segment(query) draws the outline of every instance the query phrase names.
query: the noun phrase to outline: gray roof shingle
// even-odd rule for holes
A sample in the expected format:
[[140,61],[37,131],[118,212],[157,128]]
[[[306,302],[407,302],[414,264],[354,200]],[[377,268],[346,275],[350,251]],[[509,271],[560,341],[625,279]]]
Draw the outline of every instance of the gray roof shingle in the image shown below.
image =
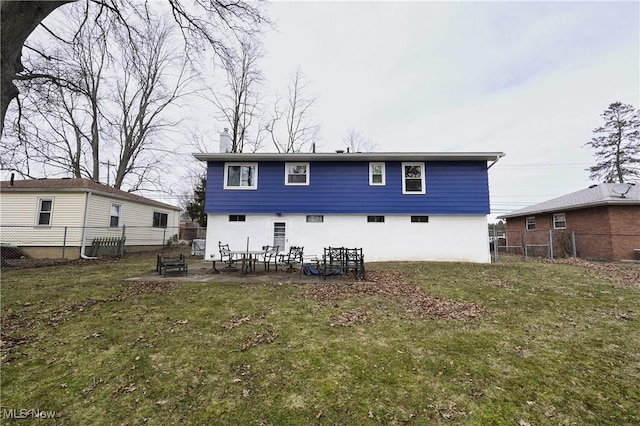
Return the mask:
[[0,190],[3,192],[22,192],[35,191],[68,192],[87,192],[91,191],[116,198],[124,199],[148,205],[166,209],[177,210],[181,209],[175,206],[157,201],[134,194],[84,178],[57,178],[55,179],[40,179],[14,180],[12,185],[11,181],[0,181]]
[[565,210],[569,210],[606,205],[640,205],[640,185],[636,184],[630,184],[630,189],[623,197],[615,191],[617,185],[621,185],[614,183],[603,183],[549,200],[520,209],[504,215],[498,216],[498,218],[508,218],[534,214],[555,212]]

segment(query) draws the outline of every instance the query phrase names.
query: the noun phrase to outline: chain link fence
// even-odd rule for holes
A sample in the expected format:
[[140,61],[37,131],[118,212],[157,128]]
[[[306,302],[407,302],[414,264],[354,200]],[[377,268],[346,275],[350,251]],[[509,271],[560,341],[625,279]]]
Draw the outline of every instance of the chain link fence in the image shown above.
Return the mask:
[[128,253],[152,250],[168,247],[176,244],[191,245],[192,241],[203,239],[206,234],[206,228],[196,227],[136,227],[132,226],[112,227],[87,227],[57,226],[43,227],[8,225],[0,225],[0,240],[2,264],[6,265],[11,262],[17,262],[28,259],[52,259],[69,260],[84,257],[121,256]]
[[506,260],[510,258],[561,258],[578,257],[586,260],[609,261],[619,260],[640,261],[640,233],[618,233],[614,234],[591,232],[593,233],[583,232],[556,230],[505,231],[499,232],[493,226],[489,233],[490,246],[493,260],[497,262]]

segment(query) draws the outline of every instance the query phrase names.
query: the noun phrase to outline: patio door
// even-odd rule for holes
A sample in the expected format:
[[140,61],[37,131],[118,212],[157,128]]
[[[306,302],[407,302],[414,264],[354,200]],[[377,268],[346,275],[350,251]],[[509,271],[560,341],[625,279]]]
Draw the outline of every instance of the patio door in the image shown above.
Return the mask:
[[282,252],[286,251],[286,222],[273,222],[273,245],[279,247],[279,251]]

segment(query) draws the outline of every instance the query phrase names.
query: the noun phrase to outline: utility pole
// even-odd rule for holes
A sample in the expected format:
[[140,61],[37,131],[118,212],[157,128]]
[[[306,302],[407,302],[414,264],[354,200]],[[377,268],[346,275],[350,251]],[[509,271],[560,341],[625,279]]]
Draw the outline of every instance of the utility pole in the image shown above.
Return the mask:
[[110,162],[110,160],[106,161],[108,162],[100,162],[100,164],[108,166],[107,167],[107,185],[110,185],[110,168],[111,166],[115,166],[115,164]]

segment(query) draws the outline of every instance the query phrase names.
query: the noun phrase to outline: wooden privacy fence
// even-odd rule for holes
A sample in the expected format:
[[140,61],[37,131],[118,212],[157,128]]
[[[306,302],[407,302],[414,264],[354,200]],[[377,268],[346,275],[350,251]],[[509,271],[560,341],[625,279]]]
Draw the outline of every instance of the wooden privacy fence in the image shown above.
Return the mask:
[[124,247],[126,238],[116,237],[97,237],[92,240],[91,246],[87,247],[86,251],[88,256],[93,257],[108,255],[118,255],[122,256],[124,253]]

